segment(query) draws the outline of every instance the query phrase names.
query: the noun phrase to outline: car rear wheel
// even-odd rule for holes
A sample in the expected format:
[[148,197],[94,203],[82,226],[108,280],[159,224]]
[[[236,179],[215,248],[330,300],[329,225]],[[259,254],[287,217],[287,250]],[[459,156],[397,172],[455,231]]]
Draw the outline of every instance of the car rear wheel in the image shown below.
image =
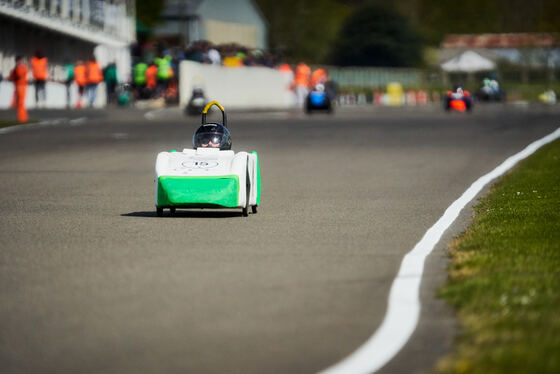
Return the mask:
[[175,207],[171,207],[170,210],[170,215],[174,215],[176,211],[176,208]]
[[159,207],[156,207],[156,212],[158,217],[162,217],[163,215],[163,208]]
[[253,205],[251,208],[252,212],[252,214],[257,214],[257,205]]

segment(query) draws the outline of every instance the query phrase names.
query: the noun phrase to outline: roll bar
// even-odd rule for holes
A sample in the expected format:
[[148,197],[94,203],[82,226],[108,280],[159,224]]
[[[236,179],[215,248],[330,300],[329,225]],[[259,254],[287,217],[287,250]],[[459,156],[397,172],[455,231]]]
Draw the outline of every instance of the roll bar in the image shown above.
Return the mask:
[[221,105],[216,101],[210,101],[203,110],[202,113],[202,125],[206,125],[206,116],[208,111],[211,107],[215,105],[216,106],[221,110],[222,114],[222,121],[223,126],[227,128],[227,119],[226,115],[225,110],[222,105]]

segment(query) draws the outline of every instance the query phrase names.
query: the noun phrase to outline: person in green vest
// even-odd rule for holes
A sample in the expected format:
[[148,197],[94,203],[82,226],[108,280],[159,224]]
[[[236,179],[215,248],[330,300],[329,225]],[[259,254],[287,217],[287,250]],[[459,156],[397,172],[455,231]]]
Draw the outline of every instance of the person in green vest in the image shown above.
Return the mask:
[[134,85],[135,95],[137,98],[141,96],[141,94],[145,87],[146,83],[146,71],[148,67],[146,63],[141,61],[134,66],[133,77],[133,81]]
[[71,106],[71,88],[72,84],[74,81],[74,64],[68,59],[65,60],[64,70],[65,78],[64,82],[66,86],[66,97],[67,107],[70,108]]
[[107,100],[107,104],[114,102],[116,87],[118,83],[117,73],[117,69],[116,64],[113,62],[106,66],[103,70],[103,75],[104,81],[106,85]]
[[173,77],[173,71],[171,65],[172,58],[169,54],[162,58],[157,58],[154,60],[158,68],[157,73],[158,86],[157,91],[158,96],[164,96],[168,88],[170,79]]

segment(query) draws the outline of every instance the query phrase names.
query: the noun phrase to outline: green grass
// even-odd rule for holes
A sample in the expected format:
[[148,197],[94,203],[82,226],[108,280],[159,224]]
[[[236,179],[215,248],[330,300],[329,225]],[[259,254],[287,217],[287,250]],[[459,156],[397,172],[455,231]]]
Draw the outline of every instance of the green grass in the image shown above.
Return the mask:
[[7,120],[0,118],[0,128],[16,125],[19,123],[17,121]]
[[35,123],[37,122],[37,120],[29,119],[28,121],[24,123],[20,123],[15,120],[9,120],[4,118],[0,118],[0,128],[18,125],[21,125]]
[[475,220],[461,236],[452,243],[450,251],[451,260],[449,282],[439,291],[439,296],[456,308],[462,327],[452,354],[440,360],[435,371],[440,373],[560,373],[560,140],[544,147],[499,180],[475,208]]
[[560,92],[560,83],[556,82],[552,83],[545,83],[547,82],[525,84],[517,82],[505,82],[503,85],[504,90],[506,91],[507,95],[509,101],[523,100],[532,101],[539,101],[538,96],[544,92],[549,89],[551,89],[556,92],[557,96]]

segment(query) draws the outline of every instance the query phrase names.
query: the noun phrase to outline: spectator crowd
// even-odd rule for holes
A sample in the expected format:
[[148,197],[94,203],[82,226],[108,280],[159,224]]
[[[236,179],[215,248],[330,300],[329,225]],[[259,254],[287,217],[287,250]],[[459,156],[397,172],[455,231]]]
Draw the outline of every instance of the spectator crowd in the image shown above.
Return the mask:
[[133,85],[136,98],[143,99],[164,97],[168,101],[176,100],[178,80],[178,68],[181,61],[189,61],[233,68],[245,66],[257,66],[279,69],[286,77],[288,88],[294,92],[296,105],[302,104],[307,94],[319,84],[323,84],[330,88],[326,70],[319,68],[313,71],[304,62],[293,66],[279,63],[279,58],[268,51],[260,49],[252,49],[233,43],[215,45],[208,41],[202,40],[193,43],[186,48],[174,47],[168,48],[149,42],[134,46],[132,52],[135,63],[133,69]]
[[234,43],[215,45],[208,41],[201,40],[193,43],[185,48],[176,46],[167,48],[161,43],[148,42],[136,45],[132,49],[133,62],[132,73],[132,86],[135,99],[144,99],[163,98],[168,102],[176,102],[178,98],[178,83],[179,65],[183,60],[226,67],[259,66],[274,68],[277,60],[270,52],[259,49],[251,49]]
[[[66,106],[78,108],[95,106],[99,82],[105,83],[108,104],[128,102],[131,96],[138,100],[160,98],[172,103],[178,101],[178,69],[181,61],[189,61],[233,68],[245,66],[258,66],[278,69],[285,74],[288,84],[287,88],[295,93],[296,103],[301,104],[309,91],[319,83],[327,83],[327,76],[324,69],[316,69],[313,73],[307,64],[301,63],[293,67],[287,64],[279,64],[278,58],[268,51],[248,48],[234,43],[215,45],[207,41],[197,41],[185,48],[176,47],[165,48],[160,44],[149,42],[132,47],[131,82],[118,82],[116,63],[112,62],[102,68],[92,54],[88,59],[72,61],[68,58],[63,64],[63,79],[55,81],[66,86]],[[49,75],[49,60],[41,50],[37,50],[28,60],[23,56],[16,56],[16,64],[8,78],[14,85],[14,92],[11,107],[17,109],[18,122],[24,122],[28,120],[25,102],[26,93],[28,84],[33,84],[35,91],[36,108],[45,108],[47,101],[46,85],[48,81],[53,81]],[[73,100],[73,85],[77,86],[77,99]]]
[[[78,96],[75,107],[80,109],[84,106],[94,106],[97,96],[98,83],[105,82],[107,89],[107,102],[112,101],[117,83],[117,73],[115,63],[109,63],[103,70],[92,54],[87,60],[77,60],[76,62],[66,61],[64,65],[64,78],[62,82],[66,87],[66,104],[69,109],[72,105],[71,96],[72,84],[76,84],[78,91]],[[47,108],[47,94],[46,85],[51,79],[49,72],[49,60],[41,50],[37,50],[28,60],[22,55],[15,56],[15,65],[7,78],[14,84],[14,93],[10,107],[17,109],[17,116],[18,122],[27,122],[28,118],[25,102],[28,84],[34,86],[35,96],[35,103],[37,108]]]

